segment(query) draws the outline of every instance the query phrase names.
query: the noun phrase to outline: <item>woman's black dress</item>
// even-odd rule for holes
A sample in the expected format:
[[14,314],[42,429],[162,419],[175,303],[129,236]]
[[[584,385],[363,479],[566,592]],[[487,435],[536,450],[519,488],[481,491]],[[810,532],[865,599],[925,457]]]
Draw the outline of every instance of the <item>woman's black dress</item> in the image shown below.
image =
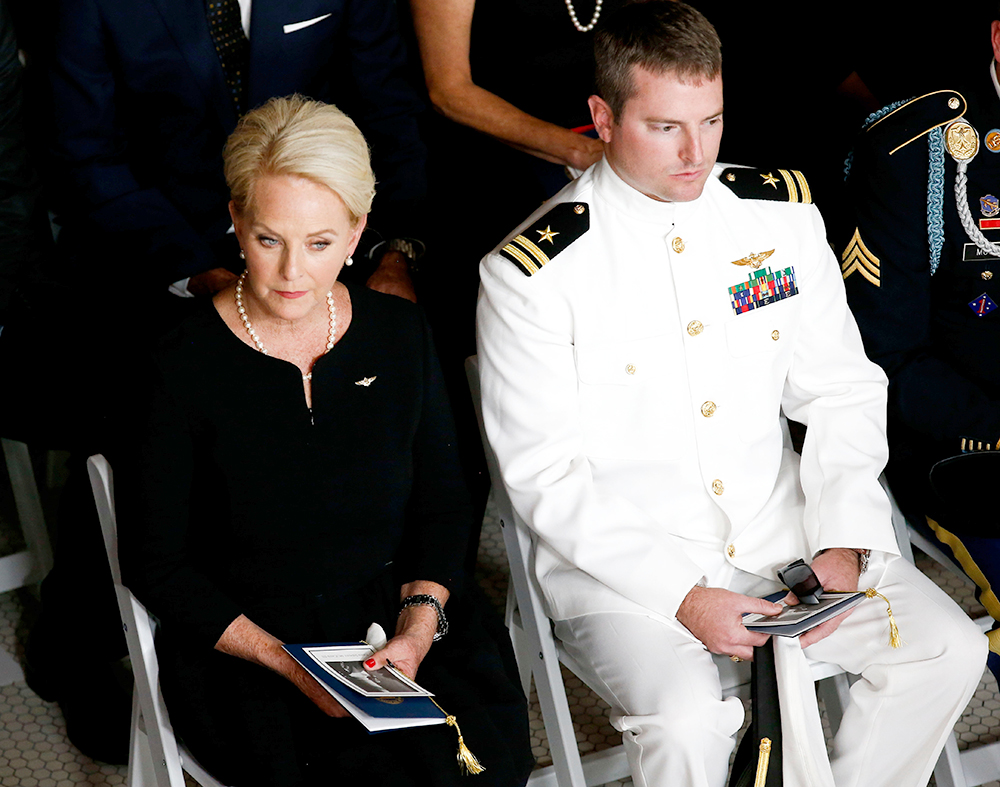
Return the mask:
[[154,359],[151,400],[140,419],[135,459],[116,471],[125,580],[161,623],[157,639],[163,689],[174,725],[199,760],[229,784],[289,785],[355,777],[379,785],[457,784],[456,733],[444,725],[370,736],[354,719],[328,719],[280,675],[212,648],[229,624],[241,614],[285,642],[343,642],[361,640],[373,620],[393,636],[401,583],[418,579],[435,581],[451,589],[449,637],[433,645],[417,676],[459,720],[466,742],[487,768],[474,784],[522,784],[531,766],[524,697],[510,679],[510,644],[487,634],[470,589],[462,590],[461,566],[469,524],[468,500],[454,453],[453,427],[422,312],[407,301],[352,287],[353,321],[334,349],[316,363],[312,381],[313,409],[306,407],[299,368],[251,348],[234,335],[209,304],[162,340]]

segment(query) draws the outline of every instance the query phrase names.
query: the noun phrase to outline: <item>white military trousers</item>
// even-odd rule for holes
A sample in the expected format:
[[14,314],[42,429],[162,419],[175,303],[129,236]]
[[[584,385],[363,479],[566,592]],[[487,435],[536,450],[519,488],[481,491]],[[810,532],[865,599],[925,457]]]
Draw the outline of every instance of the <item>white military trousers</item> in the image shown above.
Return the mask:
[[[805,650],[810,659],[833,663],[861,677],[853,686],[843,722],[835,738],[831,761],[836,787],[925,787],[945,741],[976,688],[985,667],[987,644],[984,634],[942,590],[904,559],[889,557],[876,588],[890,600],[904,645],[897,649],[890,648],[886,604],[878,598],[863,601],[832,635]],[[589,672],[582,676],[612,707],[612,723],[622,732],[635,784],[639,787],[725,787],[728,761],[744,719],[742,703],[735,696],[723,700],[718,671],[706,647],[675,619],[669,619],[622,599],[625,611],[594,613],[556,622],[556,633],[574,658]],[[781,587],[774,582],[738,573],[729,588],[750,595],[764,595]],[[871,570],[861,577],[862,589],[878,578]]]

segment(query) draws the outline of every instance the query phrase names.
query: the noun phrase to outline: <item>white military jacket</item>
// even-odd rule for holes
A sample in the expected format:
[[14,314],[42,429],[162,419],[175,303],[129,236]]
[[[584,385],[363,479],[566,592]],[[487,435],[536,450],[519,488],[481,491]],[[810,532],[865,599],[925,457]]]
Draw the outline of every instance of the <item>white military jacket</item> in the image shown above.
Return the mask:
[[[888,502],[877,480],[888,456],[885,437],[886,377],[865,355],[819,213],[813,205],[738,197],[716,169],[698,200],[685,203],[656,202],[629,186],[603,160],[545,204],[483,262],[477,321],[485,426],[513,504],[535,535],[535,569],[552,618],[627,608],[622,597],[669,618],[697,582],[725,587],[736,568],[776,580],[775,569],[796,558],[810,559],[821,549],[847,546],[897,554]],[[801,458],[791,449],[784,415],[809,426]],[[769,173],[737,168],[741,178],[767,179]]]

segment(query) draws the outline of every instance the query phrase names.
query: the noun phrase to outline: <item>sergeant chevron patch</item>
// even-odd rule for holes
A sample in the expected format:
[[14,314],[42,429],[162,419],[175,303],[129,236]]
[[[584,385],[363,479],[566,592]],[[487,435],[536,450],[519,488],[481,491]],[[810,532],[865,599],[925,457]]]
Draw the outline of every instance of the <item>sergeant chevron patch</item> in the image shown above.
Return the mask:
[[842,254],[842,261],[841,265],[843,278],[846,280],[852,273],[858,273],[876,287],[880,287],[880,259],[873,254],[864,243],[857,227],[850,241]]
[[589,207],[587,203],[579,202],[568,202],[558,204],[512,239],[500,249],[500,253],[511,261],[527,276],[532,276],[560,253],[585,234],[590,229]]

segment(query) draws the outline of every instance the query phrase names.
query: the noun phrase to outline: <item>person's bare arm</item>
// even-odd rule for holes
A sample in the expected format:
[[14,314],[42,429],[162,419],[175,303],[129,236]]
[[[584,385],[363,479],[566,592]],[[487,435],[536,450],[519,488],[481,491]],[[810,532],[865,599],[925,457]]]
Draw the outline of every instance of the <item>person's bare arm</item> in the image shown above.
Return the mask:
[[281,647],[281,641],[269,634],[244,616],[240,615],[226,629],[214,647],[218,650],[272,670],[289,680],[325,714],[332,717],[347,717],[348,713],[318,682]]
[[487,134],[513,147],[542,159],[582,170],[597,162],[603,154],[603,143],[527,114],[498,96],[477,86],[473,80],[470,63],[471,29],[475,0],[411,0],[411,8],[429,95],[435,109],[453,121]]
[[[370,670],[381,669],[388,661],[410,678],[415,678],[420,665],[431,647],[438,622],[436,610],[432,606],[419,605],[402,610],[397,621],[396,632],[385,648],[375,653],[371,659],[365,662],[365,667]],[[430,595],[436,598],[443,608],[450,594],[448,589],[438,583],[427,581],[413,581],[402,586],[400,596],[401,601],[411,595]]]

